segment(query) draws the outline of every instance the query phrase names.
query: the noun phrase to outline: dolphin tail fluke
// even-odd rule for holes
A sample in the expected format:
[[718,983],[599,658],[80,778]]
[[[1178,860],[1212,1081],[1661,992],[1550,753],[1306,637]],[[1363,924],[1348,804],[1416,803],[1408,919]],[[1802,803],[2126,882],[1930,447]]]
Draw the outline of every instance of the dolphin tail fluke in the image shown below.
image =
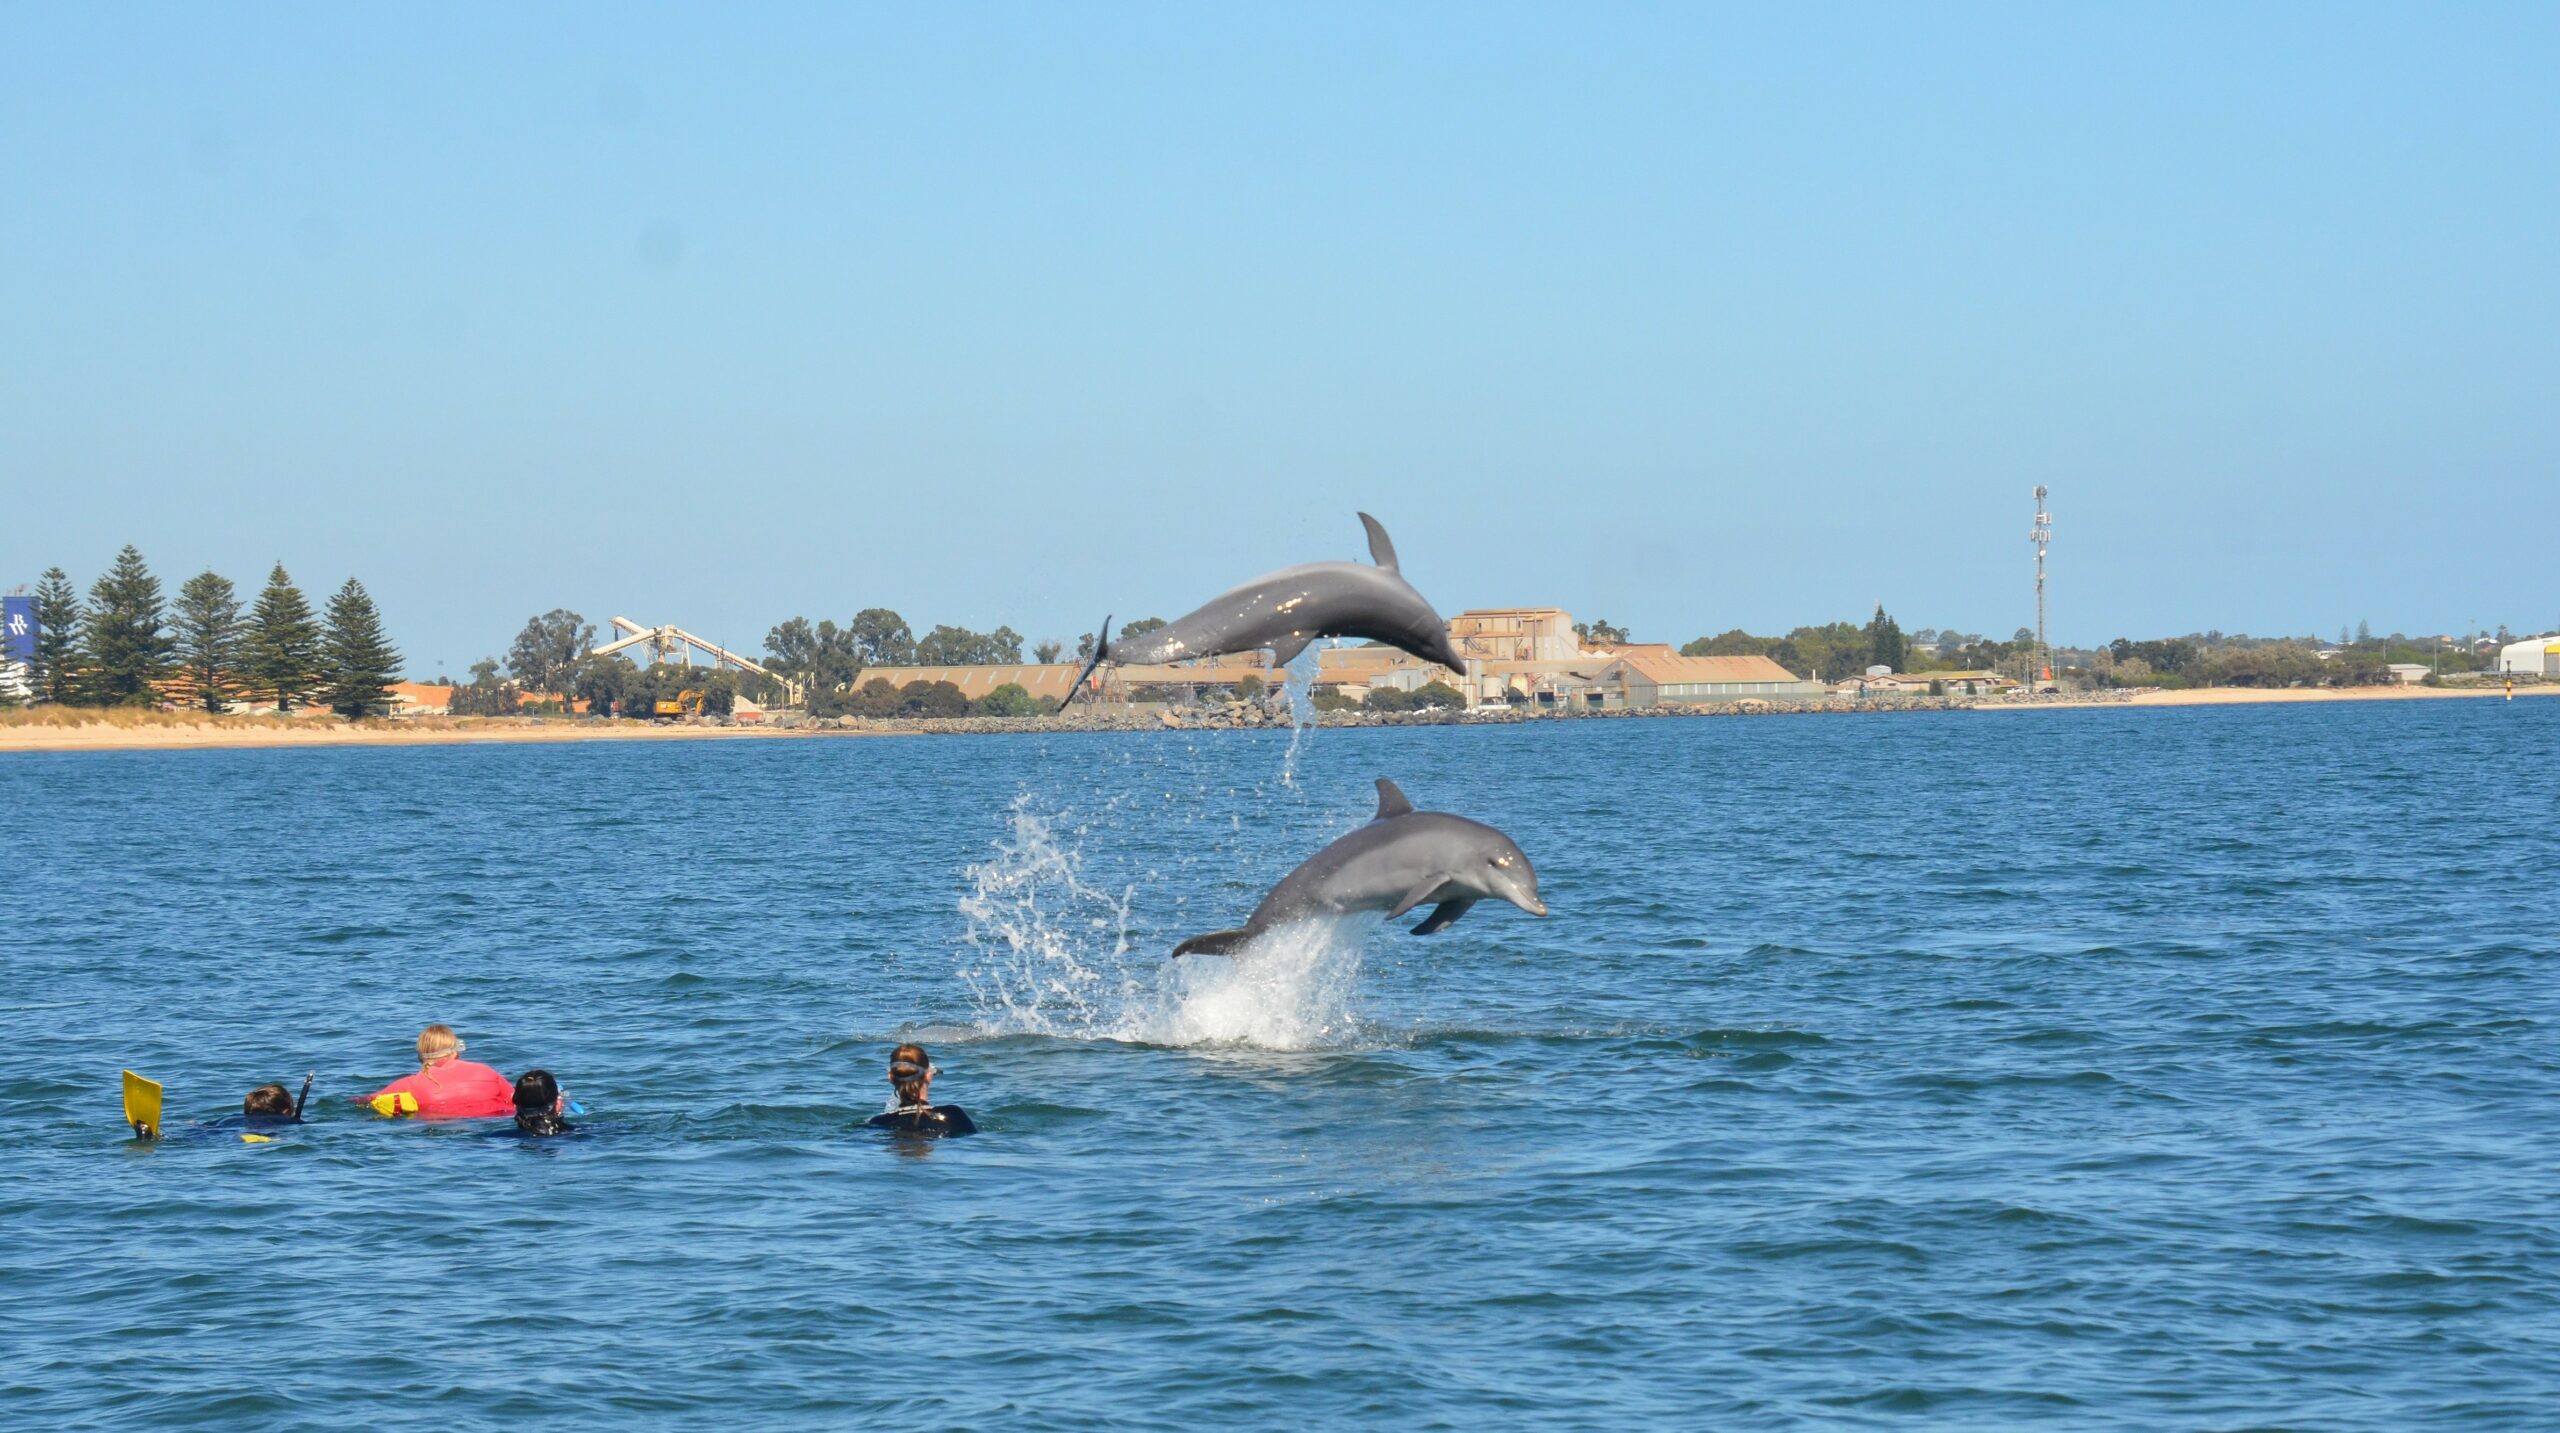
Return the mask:
[[1056,710],[1062,713],[1098,666],[1107,660],[1109,648],[1108,638],[1111,616],[1107,614],[1101,625],[1097,630],[1095,648],[1092,656],[1070,685]]
[[1182,942],[1171,952],[1174,957],[1195,954],[1220,955],[1230,954],[1251,937],[1250,929],[1239,928],[1213,932],[1193,937]]

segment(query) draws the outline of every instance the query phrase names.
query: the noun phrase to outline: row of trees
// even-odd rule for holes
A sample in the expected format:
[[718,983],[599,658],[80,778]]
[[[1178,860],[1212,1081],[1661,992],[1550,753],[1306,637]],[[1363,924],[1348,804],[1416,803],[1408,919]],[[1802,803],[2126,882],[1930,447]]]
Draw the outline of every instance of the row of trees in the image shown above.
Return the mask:
[[[1023,636],[1006,625],[986,633],[947,624],[936,626],[919,639],[899,612],[881,607],[861,610],[846,625],[796,616],[768,630],[761,664],[803,688],[812,716],[900,714],[883,710],[876,695],[866,703],[856,698],[873,689],[860,678],[873,667],[1010,665],[1025,663]],[[1029,660],[1044,664],[1061,661],[1066,649],[1061,641],[1045,640],[1034,645]],[[1126,623],[1119,635],[1137,636],[1166,624],[1160,617]],[[748,693],[760,700],[776,700],[781,693],[751,679]],[[1096,635],[1087,632],[1078,639],[1076,661],[1091,657]],[[903,704],[903,689],[882,681]],[[992,692],[978,704],[998,699]],[[939,710],[924,714],[957,715]]]
[[[1845,622],[1799,627],[1782,637],[1757,636],[1736,628],[1714,637],[1699,637],[1680,648],[1688,656],[1763,655],[1794,672],[1813,674],[1825,680],[1837,681],[1855,676],[1876,665],[1898,672],[1996,671],[2027,681],[2038,660],[2034,632],[2020,627],[2007,642],[1953,629],[1922,628],[1908,634],[1880,604],[1864,627]],[[2070,656],[2057,648],[2054,656],[2057,663]]]
[[2192,637],[2137,641],[2119,638],[2092,654],[2087,676],[2093,685],[2116,687],[2155,686],[2167,687],[2218,686],[2257,687],[2386,685],[2396,679],[2389,669],[2395,663],[2421,664],[2446,672],[2477,670],[2484,662],[2457,646],[2436,650],[2402,639],[2326,648],[2310,639],[2230,639],[2208,642]]
[[[2382,684],[2392,681],[2391,665],[2422,665],[2446,674],[2483,670],[2493,664],[2496,648],[2507,639],[2503,627],[2497,640],[2374,634],[2369,624],[2359,623],[2330,645],[2308,636],[2262,638],[2216,630],[2142,641],[2121,638],[2095,649],[2053,648],[2050,655],[2062,684],[2074,686],[2277,686]],[[1797,628],[1783,637],[1762,637],[1737,629],[1683,645],[1684,656],[1764,654],[1793,670],[1837,680],[1878,664],[1909,673],[1988,669],[2027,681],[2039,657],[2033,630],[2021,627],[2006,642],[1954,629],[1921,628],[1906,635],[1880,604],[1864,628],[1843,622]]]
[[1463,711],[1467,705],[1464,694],[1446,682],[1435,680],[1411,691],[1385,687],[1372,687],[1364,700],[1357,700],[1329,688],[1318,688],[1312,698],[1313,707],[1322,712],[1364,710],[1383,713],[1425,710],[1437,707]]
[[1043,709],[1043,704],[1018,683],[1002,683],[973,704],[953,682],[917,680],[898,687],[884,678],[874,677],[851,693],[845,705],[847,714],[875,718],[902,716],[933,718],[955,718],[975,715],[1005,717],[1035,715]]
[[[913,681],[900,686],[883,678],[860,679],[871,666],[993,665],[1023,662],[1021,636],[1007,627],[985,633],[938,625],[919,640],[897,612],[876,608],[861,611],[846,625],[795,617],[769,630],[762,665],[804,688],[812,716],[1028,716],[1042,707],[1020,684],[1006,683],[973,703],[953,683]],[[777,683],[753,674],[669,664],[641,667],[622,655],[594,655],[595,628],[576,612],[556,609],[529,619],[512,644],[503,665],[494,657],[473,665],[471,683],[454,687],[448,710],[461,715],[495,715],[565,709],[582,702],[591,716],[652,716],[661,702],[678,702],[707,715],[730,715],[740,695],[768,703],[781,700]],[[1038,660],[1055,661],[1064,644],[1041,643]]]
[[170,605],[140,552],[129,544],[90,588],[85,602],[60,566],[46,570],[32,595],[37,627],[30,683],[36,701],[69,705],[150,706],[174,699],[216,714],[242,703],[267,704],[282,712],[300,705],[325,705],[350,719],[388,713],[400,658],[385,637],[378,611],[360,583],[350,577],[319,617],[279,563],[253,605],[245,609],[231,580],[209,570],[188,580]]
[[[1921,668],[1910,664],[1922,653],[1932,665],[1941,654],[1931,649],[1916,649],[1896,622],[1879,604],[1871,621],[1862,628],[1847,621],[1799,627],[1782,637],[1762,637],[1737,628],[1719,635],[1694,639],[1679,649],[1684,656],[1765,655],[1792,672],[1810,672],[1828,680],[1840,680],[1880,664],[1898,671]],[[1953,662],[1939,669],[1958,669]]]
[[495,716],[528,713],[568,713],[583,702],[589,716],[653,717],[662,702],[675,702],[692,714],[731,716],[741,689],[740,673],[661,662],[644,667],[621,655],[583,657],[574,667],[541,684],[502,674],[500,665],[493,657],[473,664],[470,683],[454,685],[446,708],[453,715]]

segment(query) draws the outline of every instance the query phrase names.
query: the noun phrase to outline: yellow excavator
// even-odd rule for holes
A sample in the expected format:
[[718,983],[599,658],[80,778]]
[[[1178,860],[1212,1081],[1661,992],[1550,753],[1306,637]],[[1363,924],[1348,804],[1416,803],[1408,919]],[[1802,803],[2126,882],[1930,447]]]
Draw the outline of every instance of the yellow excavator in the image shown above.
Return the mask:
[[654,703],[654,717],[668,719],[700,715],[704,691],[700,689],[684,689],[675,700],[659,700]]

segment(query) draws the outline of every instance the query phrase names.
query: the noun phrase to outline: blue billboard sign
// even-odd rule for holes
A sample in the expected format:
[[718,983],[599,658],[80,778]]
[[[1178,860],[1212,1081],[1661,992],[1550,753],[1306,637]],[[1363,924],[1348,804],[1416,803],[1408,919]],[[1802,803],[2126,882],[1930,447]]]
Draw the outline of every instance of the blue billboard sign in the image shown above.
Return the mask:
[[0,596],[0,661],[30,664],[34,661],[37,629],[34,598],[24,595]]

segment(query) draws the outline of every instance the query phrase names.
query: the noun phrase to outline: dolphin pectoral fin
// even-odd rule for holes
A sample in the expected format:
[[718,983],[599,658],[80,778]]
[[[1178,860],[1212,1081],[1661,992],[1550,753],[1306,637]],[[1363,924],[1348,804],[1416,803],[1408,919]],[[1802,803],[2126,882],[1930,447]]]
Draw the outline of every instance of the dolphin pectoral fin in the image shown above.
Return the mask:
[[1107,614],[1101,625],[1097,630],[1094,654],[1070,684],[1066,694],[1060,701],[1057,711],[1062,713],[1071,702],[1086,680],[1101,663],[1107,660],[1109,647],[1108,637],[1111,620],[1111,614]]
[[1250,938],[1252,932],[1245,927],[1208,933],[1190,938],[1180,943],[1171,953],[1175,957],[1193,954],[1226,955]]
[[1411,802],[1394,782],[1384,777],[1376,780],[1378,796],[1378,806],[1373,820],[1380,820],[1413,813],[1415,809]]
[[1273,653],[1275,669],[1284,669],[1304,651],[1312,639],[1306,634],[1292,632],[1280,635],[1269,644]]
[[1462,898],[1439,903],[1425,920],[1410,930],[1410,934],[1417,936],[1432,935],[1446,929],[1464,915],[1475,903],[1475,898]]
[[1367,532],[1371,556],[1377,566],[1391,572],[1400,571],[1396,552],[1388,535],[1382,524],[1369,514],[1363,512],[1358,515]]
[[1414,909],[1432,900],[1434,894],[1449,883],[1449,877],[1440,873],[1433,873],[1403,896],[1387,915],[1388,920],[1400,919]]

